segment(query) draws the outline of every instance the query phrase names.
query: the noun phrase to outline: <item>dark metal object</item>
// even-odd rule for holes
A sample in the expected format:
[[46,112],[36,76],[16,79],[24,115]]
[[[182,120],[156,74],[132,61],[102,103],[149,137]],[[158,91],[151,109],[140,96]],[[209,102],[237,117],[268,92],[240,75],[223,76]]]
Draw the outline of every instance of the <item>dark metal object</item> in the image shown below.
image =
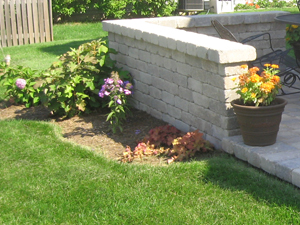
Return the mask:
[[204,1],[202,0],[179,0],[178,4],[178,8],[179,10],[190,11],[203,11],[204,9]]
[[[300,80],[300,61],[288,55],[291,49],[285,51],[279,50],[274,50],[272,46],[271,37],[270,33],[262,33],[257,35],[251,36],[239,42],[243,44],[262,36],[267,35],[269,39],[270,48],[272,52],[262,56],[253,61],[248,63],[250,67],[254,66],[258,67],[262,70],[264,68],[264,64],[278,64],[281,72],[277,75],[281,77],[283,85],[290,88],[296,89],[297,91],[289,93],[285,93],[283,89],[281,89],[281,95],[293,94],[300,93],[300,88],[294,86],[297,80]],[[216,20],[212,20],[211,22],[214,27],[220,36],[221,38],[232,41],[238,42],[236,37],[226,28],[222,24]]]
[[[281,22],[283,22],[289,24],[296,25],[300,25],[300,14],[290,14],[286,15],[283,15],[275,17],[275,20]],[[298,3],[299,4],[299,0]],[[299,7],[299,5],[297,6]]]
[[266,58],[266,57],[271,58],[267,55],[270,55],[274,53],[276,53],[275,55],[279,54],[283,51],[279,50],[274,51],[271,40],[271,35],[268,33],[267,32],[254,35],[242,40],[243,41],[238,41],[236,37],[232,34],[230,30],[223,26],[220,22],[216,20],[212,20],[211,22],[213,26],[222,39],[231,40],[229,41],[239,42],[243,44],[244,44],[260,37],[263,36],[267,35],[268,37],[269,42],[269,46],[272,51],[272,52],[268,54],[258,58],[254,61],[250,63],[252,64],[256,64],[261,62],[261,59]]

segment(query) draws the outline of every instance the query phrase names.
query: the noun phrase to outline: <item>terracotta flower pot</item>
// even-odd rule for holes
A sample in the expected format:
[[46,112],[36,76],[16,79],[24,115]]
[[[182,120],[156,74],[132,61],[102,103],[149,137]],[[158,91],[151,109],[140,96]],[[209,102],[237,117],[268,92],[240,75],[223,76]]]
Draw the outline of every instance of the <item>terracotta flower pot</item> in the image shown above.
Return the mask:
[[282,113],[287,102],[285,99],[280,98],[276,98],[270,106],[261,106],[257,107],[253,106],[247,106],[243,105],[239,99],[233,100],[231,103],[236,114],[238,122],[240,126],[241,131],[244,142],[246,145],[255,146],[266,146],[274,144],[276,141],[277,135],[279,130],[279,126],[281,121]]

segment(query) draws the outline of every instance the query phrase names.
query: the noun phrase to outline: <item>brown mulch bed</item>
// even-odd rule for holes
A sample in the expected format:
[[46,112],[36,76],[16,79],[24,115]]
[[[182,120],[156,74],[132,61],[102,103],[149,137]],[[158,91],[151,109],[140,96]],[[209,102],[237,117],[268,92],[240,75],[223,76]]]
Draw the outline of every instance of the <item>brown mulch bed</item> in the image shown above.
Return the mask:
[[63,137],[72,142],[82,145],[90,147],[92,150],[104,153],[108,157],[115,160],[119,160],[125,150],[126,146],[130,146],[132,150],[136,145],[138,140],[141,140],[149,131],[151,129],[158,126],[165,125],[166,123],[153,117],[142,111],[134,109],[132,111],[132,116],[126,122],[123,127],[124,131],[121,133],[114,134],[112,133],[108,122],[106,122],[106,112],[102,111],[94,112],[88,115],[78,116],[68,119],[62,120],[58,118],[53,118],[48,110],[42,106],[27,108],[21,105],[12,105],[8,102],[2,102],[0,105],[0,119],[17,119],[36,120],[47,121],[55,123],[61,127]]
[[[142,140],[149,131],[149,130],[158,126],[166,125],[166,123],[153,117],[145,112],[135,109],[132,110],[132,117],[129,118],[123,126],[124,132],[115,134],[112,133],[108,122],[106,122],[106,113],[108,112],[102,111],[94,112],[88,115],[78,116],[68,119],[62,120],[59,118],[53,118],[48,110],[42,106],[27,108],[21,105],[13,105],[8,102],[0,102],[0,119],[21,119],[47,121],[57,124],[61,127],[63,137],[67,140],[77,144],[89,147],[93,151],[104,154],[107,157],[114,160],[120,160],[125,150],[126,146],[130,146],[133,151],[138,141]],[[143,157],[143,159],[134,160],[134,163],[149,163],[157,165],[166,164],[167,158],[163,157]],[[215,155],[216,152],[209,154],[203,157]]]

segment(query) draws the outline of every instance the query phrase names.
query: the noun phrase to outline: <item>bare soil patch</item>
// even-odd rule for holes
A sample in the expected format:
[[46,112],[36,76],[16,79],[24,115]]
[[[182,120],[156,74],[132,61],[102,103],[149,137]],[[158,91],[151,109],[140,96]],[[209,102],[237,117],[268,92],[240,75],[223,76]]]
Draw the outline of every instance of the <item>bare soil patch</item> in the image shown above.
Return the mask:
[[[53,118],[48,110],[42,106],[27,108],[22,105],[13,105],[8,102],[0,102],[0,119],[21,119],[46,121],[57,124],[61,127],[63,137],[67,140],[77,144],[89,147],[92,150],[103,154],[107,157],[114,160],[119,160],[122,156],[126,146],[130,146],[133,151],[138,142],[153,128],[167,124],[166,123],[153,117],[145,112],[135,109],[132,110],[132,115],[123,126],[124,132],[115,134],[112,133],[108,122],[106,122],[106,117],[107,111],[103,110],[99,110],[87,115],[78,116],[68,119],[62,120],[59,118]],[[167,158],[163,157],[144,157],[142,160],[138,159],[133,161],[133,163],[149,163],[157,165],[167,164],[166,163]],[[212,153],[200,157],[210,157],[217,152]]]

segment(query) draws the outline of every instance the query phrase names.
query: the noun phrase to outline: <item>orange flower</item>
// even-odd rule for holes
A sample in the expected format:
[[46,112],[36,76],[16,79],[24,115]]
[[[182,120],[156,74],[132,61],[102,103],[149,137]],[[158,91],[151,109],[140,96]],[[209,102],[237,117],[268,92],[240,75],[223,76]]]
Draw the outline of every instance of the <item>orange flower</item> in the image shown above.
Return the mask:
[[261,77],[259,75],[255,74],[250,77],[251,81],[251,82],[256,83],[258,83],[261,79]]
[[276,75],[272,77],[271,82],[275,84],[274,85],[281,83],[280,82],[280,77]]
[[243,93],[247,92],[248,90],[249,89],[245,87],[240,91]]
[[255,4],[255,8],[258,9],[261,7],[257,4]]
[[[254,67],[250,68],[239,76],[239,80],[237,89],[238,89],[236,93],[239,94],[244,104],[248,105],[253,105],[257,106],[262,105],[268,105],[274,100],[279,88],[281,88],[280,77],[276,75],[279,71],[278,68],[280,67],[276,64],[264,64],[265,67],[262,72],[258,75],[259,67]],[[245,65],[240,66],[245,69],[249,66]]]
[[266,93],[269,93],[273,90],[274,86],[272,82],[266,82],[268,83],[263,83],[260,87],[261,90]]
[[248,68],[248,65],[247,64],[243,64],[242,66],[241,64],[241,68],[246,69]]
[[253,67],[249,69],[250,75],[252,75],[256,74],[257,71],[258,73],[259,69],[258,67]]

